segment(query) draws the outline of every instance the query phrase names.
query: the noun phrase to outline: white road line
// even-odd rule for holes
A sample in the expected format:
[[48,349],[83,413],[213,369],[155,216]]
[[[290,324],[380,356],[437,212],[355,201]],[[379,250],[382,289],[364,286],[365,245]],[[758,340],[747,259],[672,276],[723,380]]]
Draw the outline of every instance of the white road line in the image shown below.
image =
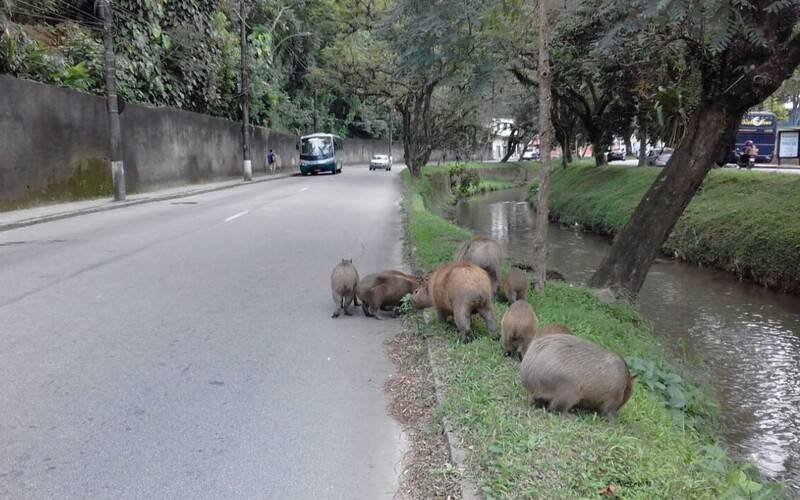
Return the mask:
[[242,212],[235,214],[225,219],[224,222],[226,222],[226,223],[236,219],[249,213],[249,211],[242,211]]
[[300,189],[299,192],[302,192],[308,190],[308,187],[304,187]]

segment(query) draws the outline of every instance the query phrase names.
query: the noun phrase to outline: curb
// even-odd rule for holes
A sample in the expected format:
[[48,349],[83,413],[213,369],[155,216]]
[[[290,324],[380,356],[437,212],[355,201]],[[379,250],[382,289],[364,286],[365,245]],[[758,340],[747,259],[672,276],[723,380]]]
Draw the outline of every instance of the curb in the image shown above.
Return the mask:
[[255,184],[283,179],[291,177],[296,174],[279,174],[256,179],[247,182],[243,181],[233,184],[208,188],[203,188],[166,195],[145,198],[113,204],[92,207],[26,219],[15,222],[4,224],[0,224],[0,232],[2,232],[38,224],[60,220],[83,215],[114,210],[142,204],[181,198]]
[[[474,481],[465,476],[468,451],[458,445],[460,441],[458,434],[450,423],[447,417],[443,416],[442,419],[451,463],[453,464],[461,477],[459,481],[462,500],[480,500],[482,497],[479,492],[480,491]],[[437,405],[441,407],[444,403],[444,386],[441,380],[440,373],[442,369],[434,360],[432,349],[432,340],[428,337],[426,344],[429,362],[433,376],[436,395]]]

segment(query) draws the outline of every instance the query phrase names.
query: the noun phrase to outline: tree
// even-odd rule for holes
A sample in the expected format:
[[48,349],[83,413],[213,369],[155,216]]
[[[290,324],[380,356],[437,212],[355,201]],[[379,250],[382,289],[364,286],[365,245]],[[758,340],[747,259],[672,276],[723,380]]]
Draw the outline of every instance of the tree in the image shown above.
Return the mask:
[[789,112],[789,122],[791,126],[797,126],[798,122],[800,119],[800,71],[795,71],[792,77],[784,81],[777,94],[783,101],[791,104],[791,108]]
[[541,161],[537,194],[537,206],[536,225],[533,244],[534,254],[534,288],[538,293],[542,293],[546,282],[547,260],[547,232],[549,225],[549,174],[551,161],[550,146],[551,116],[551,79],[549,55],[549,27],[546,0],[539,0],[539,87],[540,147]]
[[625,290],[632,295],[637,294],[657,253],[714,163],[724,159],[734,138],[741,118],[747,110],[763,101],[790,77],[800,62],[800,36],[795,33],[795,26],[800,16],[800,11],[793,0],[766,0],[664,1],[646,0],[651,7],[636,23],[628,22],[625,28],[645,35],[647,23],[670,23],[674,34],[663,42],[681,44],[699,81],[700,96],[697,105],[691,110],[685,135],[668,162],[644,196],[590,281],[591,286]]

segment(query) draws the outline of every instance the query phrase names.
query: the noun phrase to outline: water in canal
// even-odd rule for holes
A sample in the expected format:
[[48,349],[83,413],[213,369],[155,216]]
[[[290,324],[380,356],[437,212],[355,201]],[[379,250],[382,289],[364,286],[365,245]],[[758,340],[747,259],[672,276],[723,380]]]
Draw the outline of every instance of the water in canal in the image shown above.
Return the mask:
[[[788,482],[796,493],[800,493],[800,298],[769,291],[757,285],[740,282],[727,273],[659,258],[650,271],[639,297],[640,308],[665,343],[680,350],[681,355],[706,367],[719,398],[727,443],[735,454],[757,465],[767,476]],[[525,200],[526,189],[518,188],[474,197],[459,203],[454,212],[455,221],[474,232],[488,235],[501,241],[512,261],[530,263],[535,217]],[[549,229],[549,268],[560,271],[571,281],[586,282],[609,247],[610,239],[555,225]]]

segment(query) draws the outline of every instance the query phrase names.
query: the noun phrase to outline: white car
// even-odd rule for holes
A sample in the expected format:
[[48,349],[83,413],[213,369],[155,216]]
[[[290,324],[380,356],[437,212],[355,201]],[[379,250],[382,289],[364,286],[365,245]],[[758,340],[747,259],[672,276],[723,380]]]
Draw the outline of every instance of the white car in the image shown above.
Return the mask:
[[373,170],[382,169],[386,171],[390,171],[392,166],[391,158],[387,155],[373,155],[370,161],[369,170]]

